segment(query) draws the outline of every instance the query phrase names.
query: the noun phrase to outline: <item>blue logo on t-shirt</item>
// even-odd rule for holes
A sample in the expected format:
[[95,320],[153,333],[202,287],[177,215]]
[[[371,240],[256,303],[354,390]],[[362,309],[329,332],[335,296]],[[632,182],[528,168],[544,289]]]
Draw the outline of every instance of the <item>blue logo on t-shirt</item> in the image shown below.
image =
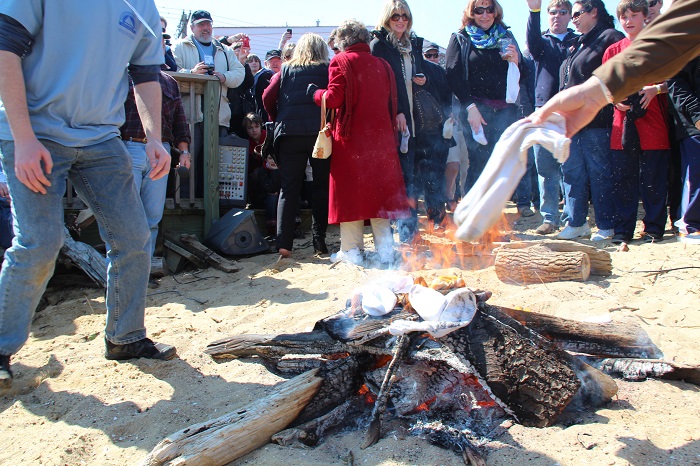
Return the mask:
[[135,27],[136,21],[134,15],[130,12],[124,12],[121,16],[119,23],[120,27],[121,26],[133,34],[137,33],[136,32],[136,25]]

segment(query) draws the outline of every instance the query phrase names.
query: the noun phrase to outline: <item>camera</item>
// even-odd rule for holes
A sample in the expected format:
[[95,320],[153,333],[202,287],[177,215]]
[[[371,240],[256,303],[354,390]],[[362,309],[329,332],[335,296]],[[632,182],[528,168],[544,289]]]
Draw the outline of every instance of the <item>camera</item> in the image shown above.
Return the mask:
[[208,56],[208,55],[204,57],[204,63],[207,67],[207,74],[212,76],[215,69],[214,59],[213,56]]

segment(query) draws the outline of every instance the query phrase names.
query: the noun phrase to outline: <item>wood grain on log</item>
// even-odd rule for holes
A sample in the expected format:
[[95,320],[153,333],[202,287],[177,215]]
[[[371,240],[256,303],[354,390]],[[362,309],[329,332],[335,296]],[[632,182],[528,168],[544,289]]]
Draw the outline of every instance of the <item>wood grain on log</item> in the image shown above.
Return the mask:
[[501,249],[520,249],[529,247],[535,245],[542,245],[556,252],[570,252],[579,251],[584,252],[589,256],[591,267],[591,274],[598,276],[608,276],[612,274],[612,261],[609,252],[587,245],[573,241],[544,239],[535,241],[524,241],[510,242],[501,244]]
[[224,465],[252,451],[269,442],[272,435],[286,428],[298,415],[317,393],[324,380],[317,375],[318,371],[314,370],[300,375],[288,381],[279,384],[271,395],[255,402],[245,408],[236,410],[218,418],[190,426],[169,436],[157,445],[142,462],[142,466],[213,466]]
[[495,273],[502,282],[514,282],[519,284],[542,283],[547,283],[559,281],[586,281],[590,274],[590,260],[588,255],[582,251],[566,252],[556,252],[544,246],[537,245],[522,249],[499,249],[496,255],[495,266]]

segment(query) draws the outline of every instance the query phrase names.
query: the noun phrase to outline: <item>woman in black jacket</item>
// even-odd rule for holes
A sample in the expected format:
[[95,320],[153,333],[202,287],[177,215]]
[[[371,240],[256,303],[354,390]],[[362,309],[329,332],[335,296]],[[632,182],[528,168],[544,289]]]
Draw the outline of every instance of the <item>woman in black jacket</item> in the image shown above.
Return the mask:
[[[589,193],[595,210],[595,220],[599,230],[590,238],[594,241],[601,241],[612,237],[614,233],[615,211],[612,195],[613,190],[612,155],[610,148],[610,136],[613,118],[613,105],[608,105],[598,113],[594,120],[573,137],[568,160],[562,164],[563,180],[565,191],[565,216],[568,220],[568,225],[556,236],[561,239],[572,239],[589,235],[591,231],[587,221]],[[582,34],[570,49],[569,54],[560,69],[560,86],[562,90],[582,83],[591,77],[594,70],[602,64],[603,55],[608,47],[624,38],[622,33],[614,29],[614,18],[608,13],[602,0],[576,0],[572,10],[572,21],[577,30]]]
[[[496,143],[505,129],[517,120],[519,98],[525,98],[527,90],[520,92],[525,86],[525,80],[521,79],[508,85],[508,75],[511,62],[515,64],[522,75],[522,55],[512,33],[503,22],[503,9],[497,0],[469,0],[462,17],[462,28],[451,35],[446,54],[446,73],[452,91],[460,102],[462,108],[461,115],[469,148],[469,165],[466,190],[470,189],[482,172],[491,154]],[[474,134],[478,134],[475,140]]]
[[[406,150],[400,150],[400,159],[407,195],[415,207],[416,189],[414,177],[415,169],[415,128],[413,114],[413,101],[414,85],[421,86],[425,85],[427,80],[423,74],[422,39],[411,32],[413,22],[410,9],[405,0],[389,0],[385,5],[377,29],[373,32],[374,38],[370,44],[371,54],[387,61],[394,73],[397,86],[398,106],[396,124],[399,134],[410,133]],[[400,242],[411,241],[417,230],[417,211],[412,207],[410,218],[397,220]]]
[[290,257],[293,244],[295,223],[307,162],[310,162],[313,172],[312,205],[312,226],[314,250],[318,253],[328,254],[325,238],[328,221],[328,199],[330,159],[314,159],[311,155],[320,127],[320,109],[307,95],[307,88],[311,83],[321,88],[326,88],[328,83],[328,67],[329,59],[327,45],[318,34],[308,33],[301,36],[294,50],[292,59],[284,64],[281,71],[274,75],[263,95],[263,102],[270,119],[276,122],[274,137],[282,183],[277,213],[277,248],[282,257]]

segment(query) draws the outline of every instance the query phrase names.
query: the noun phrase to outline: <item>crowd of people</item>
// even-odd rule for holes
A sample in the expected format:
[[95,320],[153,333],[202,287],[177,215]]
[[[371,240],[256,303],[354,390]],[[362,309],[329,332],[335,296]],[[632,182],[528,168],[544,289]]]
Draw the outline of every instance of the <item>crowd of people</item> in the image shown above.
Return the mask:
[[[542,147],[534,147],[529,168],[513,197],[522,216],[532,216],[538,208],[544,220],[537,232],[567,239],[591,235],[587,216],[592,202],[597,229],[591,240],[632,241],[640,197],[644,208],[642,241],[662,241],[668,216],[680,241],[700,245],[700,63],[697,33],[671,34],[698,20],[698,0],[677,0],[658,28],[662,0],[621,0],[615,12],[625,34],[615,29],[614,19],[601,0],[551,0],[546,8],[550,28],[541,32],[542,0],[528,0],[527,47],[521,47],[507,27],[504,9],[497,0],[468,0],[459,28],[450,38],[442,68],[437,45],[424,42],[413,30],[414,19],[406,0],[387,0],[374,30],[355,20],[346,20],[326,39],[307,33],[293,44],[291,28],[263,60],[250,53],[249,38],[243,34],[215,39],[212,19],[208,11],[197,10],[190,17],[190,35],[167,46],[166,24],[151,0],[104,4],[70,0],[58,4],[44,0],[7,0],[0,5],[0,99],[0,138],[6,183],[0,183],[0,195],[12,203],[15,239],[5,253],[0,280],[0,389],[12,385],[10,358],[26,342],[33,313],[51,275],[63,238],[62,199],[67,178],[96,215],[107,250],[105,358],[117,360],[137,358],[172,359],[176,348],[147,339],[144,324],[145,291],[172,153],[181,168],[203,172],[203,111],[201,97],[191,104],[164,70],[213,76],[220,84],[218,119],[220,137],[233,133],[250,140],[249,200],[265,207],[280,256],[290,258],[303,188],[313,213],[313,243],[316,253],[329,253],[325,240],[327,224],[340,223],[341,245],[333,259],[359,263],[365,258],[364,223],[371,224],[378,261],[391,264],[395,259],[394,227],[401,243],[414,240],[421,196],[429,219],[437,228],[485,168],[497,139],[509,125],[535,111],[529,119],[537,125],[555,110],[565,118],[572,141],[570,157],[560,166]],[[310,157],[320,128],[322,106],[336,111],[331,126],[333,149],[330,158]],[[83,40],[98,35],[117,47],[96,69],[93,58],[103,56],[103,42]],[[65,28],[62,19],[90,17],[80,28]],[[654,56],[660,70],[640,73],[637,64],[651,68],[649,57]],[[63,30],[65,41],[55,41],[44,31]],[[64,54],[64,42],[73,44],[72,54]],[[195,184],[196,196],[203,196],[203,183]],[[53,79],[59,67],[65,79]]]

